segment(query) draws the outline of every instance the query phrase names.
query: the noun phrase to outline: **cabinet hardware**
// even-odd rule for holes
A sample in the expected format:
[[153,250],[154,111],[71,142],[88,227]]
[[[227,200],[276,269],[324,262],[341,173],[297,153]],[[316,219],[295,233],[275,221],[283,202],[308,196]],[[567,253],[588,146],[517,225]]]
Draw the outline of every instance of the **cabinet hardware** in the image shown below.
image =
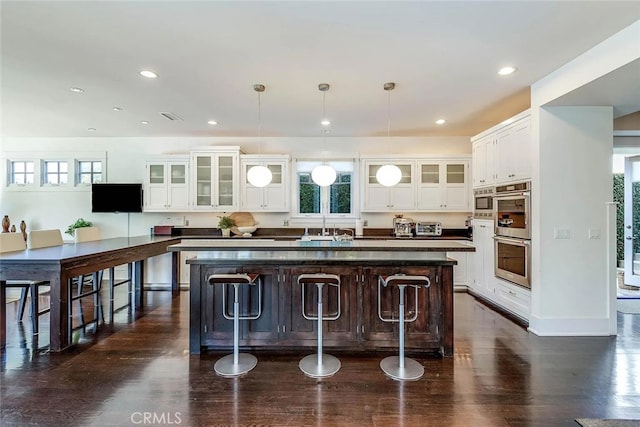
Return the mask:
[[286,325],[283,325],[282,332],[285,333],[286,333]]
[[278,325],[277,328],[277,332],[279,335],[280,331],[280,325]]
[[439,283],[439,277],[437,274],[435,277],[435,282],[438,283]]
[[515,295],[513,296],[517,295],[515,292],[509,290],[508,293],[511,295]]
[[207,325],[205,323],[204,328],[204,332],[207,333],[208,331]]

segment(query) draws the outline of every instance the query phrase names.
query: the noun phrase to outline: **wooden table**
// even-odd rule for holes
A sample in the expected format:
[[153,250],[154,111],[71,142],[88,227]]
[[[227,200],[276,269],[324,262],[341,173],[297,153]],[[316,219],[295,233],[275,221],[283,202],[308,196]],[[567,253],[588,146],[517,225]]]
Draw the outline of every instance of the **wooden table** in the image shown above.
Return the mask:
[[[428,276],[431,282],[430,290],[420,288],[417,298],[420,313],[416,321],[407,327],[407,349],[418,352],[437,352],[444,356],[453,356],[453,267],[455,260],[447,258],[446,251],[474,251],[473,246],[452,242],[422,242],[404,241],[304,242],[230,239],[232,240],[183,240],[180,244],[169,247],[170,251],[197,251],[197,257],[187,261],[191,268],[190,295],[190,354],[199,354],[203,348],[220,349],[229,347],[232,341],[231,322],[225,321],[221,309],[224,296],[219,289],[206,284],[210,274],[239,272],[260,274],[263,283],[262,298],[252,289],[242,296],[244,306],[251,306],[262,299],[262,317],[245,323],[239,345],[256,349],[297,349],[314,345],[315,337],[310,322],[301,315],[301,289],[295,280],[300,274],[321,272],[340,275],[342,284],[340,296],[343,312],[338,321],[331,323],[325,334],[325,346],[352,351],[394,350],[397,346],[397,327],[378,319],[379,293],[383,293],[384,309],[395,310],[397,299],[389,289],[379,290],[378,276],[401,273]],[[315,298],[311,289],[306,300],[311,301]],[[328,308],[333,302],[330,296],[326,302]]]
[[[141,307],[143,299],[143,284],[144,262],[148,258],[166,253],[169,246],[180,242],[181,238],[166,236],[138,236],[106,239],[84,243],[66,244],[60,246],[7,253],[0,255],[0,349],[6,346],[6,297],[4,284],[5,280],[44,280],[50,282],[50,351],[62,351],[71,345],[71,327],[68,315],[71,297],[70,279],[74,277],[129,263],[133,264],[133,284],[136,307]],[[175,252],[172,255],[172,290],[177,291],[179,286],[179,254]]]

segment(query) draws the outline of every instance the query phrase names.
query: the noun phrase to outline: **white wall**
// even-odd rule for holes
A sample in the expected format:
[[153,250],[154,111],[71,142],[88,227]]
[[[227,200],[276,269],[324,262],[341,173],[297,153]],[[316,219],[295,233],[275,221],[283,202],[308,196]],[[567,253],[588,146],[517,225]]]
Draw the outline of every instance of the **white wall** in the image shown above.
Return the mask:
[[[614,315],[611,287],[615,285],[615,257],[615,240],[610,237],[612,225],[606,221],[612,198],[611,168],[613,145],[613,107],[544,107],[549,103],[579,88],[584,88],[601,77],[640,58],[640,22],[639,20],[531,86],[531,98],[533,151],[532,204],[532,262],[535,269],[532,276],[532,313],[529,329],[540,335],[603,335],[616,334],[612,327]],[[559,240],[553,237],[555,228],[570,228],[571,239]],[[588,228],[601,228],[601,239],[588,239]]]
[[[607,204],[612,198],[612,175],[611,171],[613,114],[613,107],[543,107],[538,111],[540,169],[533,195],[534,222],[533,235],[533,257],[535,269],[532,286],[533,297],[530,329],[537,334],[556,335],[609,334],[607,259]],[[555,232],[559,229],[568,229],[569,239],[558,239]],[[599,233],[600,238],[590,238],[589,230]]]

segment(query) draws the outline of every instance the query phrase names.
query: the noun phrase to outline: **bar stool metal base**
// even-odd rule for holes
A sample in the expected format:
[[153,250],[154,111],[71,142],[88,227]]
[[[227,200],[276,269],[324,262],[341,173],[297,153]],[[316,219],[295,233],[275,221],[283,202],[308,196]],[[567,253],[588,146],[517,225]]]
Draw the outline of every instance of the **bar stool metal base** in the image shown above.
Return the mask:
[[219,359],[214,365],[214,369],[217,374],[223,377],[236,377],[247,373],[257,366],[257,358],[251,354],[243,353],[238,353],[238,363],[234,365],[234,354],[227,355]]
[[400,368],[400,360],[399,356],[391,356],[384,359],[380,362],[380,367],[386,375],[395,380],[416,380],[422,377],[424,373],[424,367],[418,362],[410,358],[404,358],[404,368]]
[[341,363],[339,359],[331,355],[322,353],[322,364],[318,365],[318,355],[316,354],[309,355],[300,360],[299,367],[304,374],[313,378],[320,378],[334,375],[341,368]]

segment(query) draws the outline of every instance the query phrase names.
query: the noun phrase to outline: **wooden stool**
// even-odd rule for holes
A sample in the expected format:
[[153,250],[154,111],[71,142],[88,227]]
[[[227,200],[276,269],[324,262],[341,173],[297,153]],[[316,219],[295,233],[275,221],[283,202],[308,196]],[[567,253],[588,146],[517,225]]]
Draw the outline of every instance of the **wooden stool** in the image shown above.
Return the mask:
[[[245,374],[254,368],[257,364],[257,358],[251,354],[245,353],[239,353],[239,320],[255,320],[261,316],[262,305],[261,285],[258,274],[247,274],[239,273],[237,274],[212,274],[208,279],[209,284],[219,284],[223,285],[223,315],[226,319],[233,320],[234,324],[233,331],[233,354],[227,355],[218,360],[214,365],[214,369],[217,374],[224,377],[236,377]],[[258,281],[260,306],[257,315],[240,316],[239,311],[239,285],[255,285]],[[228,284],[234,285],[234,301],[233,316],[229,316],[227,313],[226,294],[224,290]]]
[[[318,378],[330,376],[334,374],[340,369],[341,365],[340,360],[331,355],[323,354],[322,350],[323,338],[323,328],[322,324],[323,320],[337,320],[340,316],[341,312],[340,299],[340,279],[338,275],[319,273],[317,274],[303,274],[298,277],[298,284],[302,285],[302,314],[305,319],[310,320],[317,320],[317,353],[314,355],[309,355],[303,358],[299,363],[299,367],[308,377]],[[331,286],[337,288],[338,296],[338,310],[336,315],[330,316],[323,316],[322,289],[324,285]],[[318,290],[317,305],[317,316],[308,316],[305,311],[305,284],[315,284]]]
[[[419,287],[423,286],[427,288],[430,286],[430,279],[426,276],[414,276],[398,274],[386,277],[380,276],[378,283],[378,317],[384,322],[395,322],[399,323],[399,356],[391,356],[384,359],[380,362],[380,367],[386,375],[396,380],[416,380],[423,376],[424,372],[424,367],[419,363],[413,359],[404,357],[404,323],[416,321],[418,314],[418,291]],[[398,319],[388,318],[383,317],[380,308],[380,300],[381,296],[380,287],[381,285],[385,287],[390,286],[396,286],[399,290],[399,312]],[[407,286],[413,287],[415,292],[416,310],[414,316],[405,320],[404,303],[404,291]]]

